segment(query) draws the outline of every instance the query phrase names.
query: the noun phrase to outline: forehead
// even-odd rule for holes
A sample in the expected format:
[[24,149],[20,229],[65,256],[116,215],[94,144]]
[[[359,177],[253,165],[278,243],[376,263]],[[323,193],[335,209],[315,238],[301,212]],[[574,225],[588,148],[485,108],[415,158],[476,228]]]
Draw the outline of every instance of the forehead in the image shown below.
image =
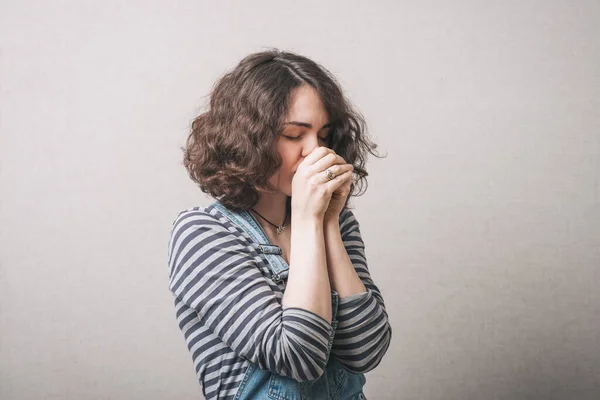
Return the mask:
[[321,99],[317,92],[310,86],[305,85],[298,88],[293,92],[288,113],[288,120],[293,120],[306,122],[320,126],[326,122],[328,118],[327,112]]

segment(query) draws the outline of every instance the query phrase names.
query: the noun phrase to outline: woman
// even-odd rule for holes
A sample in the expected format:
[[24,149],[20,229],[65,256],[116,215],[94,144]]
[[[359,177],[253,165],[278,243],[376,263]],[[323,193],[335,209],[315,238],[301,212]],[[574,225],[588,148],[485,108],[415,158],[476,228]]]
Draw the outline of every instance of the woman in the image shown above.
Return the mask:
[[365,138],[364,120],[348,103],[334,77],[324,68],[303,56],[274,49],[249,55],[216,83],[211,94],[209,110],[195,118],[184,151],[184,164],[191,178],[217,201],[205,207],[194,207],[181,212],[174,221],[169,246],[170,288],[174,297],[177,319],[191,353],[204,396],[210,399],[363,399],[364,374],[377,366],[388,349],[392,333],[382,295],[370,276],[357,220],[346,204],[354,188],[353,173],[362,181],[368,175],[364,167],[366,153],[377,147]]

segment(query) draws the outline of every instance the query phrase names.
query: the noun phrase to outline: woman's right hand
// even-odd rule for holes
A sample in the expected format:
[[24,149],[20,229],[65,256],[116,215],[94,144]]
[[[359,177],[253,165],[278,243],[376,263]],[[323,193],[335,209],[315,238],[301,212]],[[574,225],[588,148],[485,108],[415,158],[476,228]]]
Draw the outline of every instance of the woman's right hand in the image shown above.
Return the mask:
[[[314,218],[323,219],[333,192],[344,183],[346,179],[351,177],[353,170],[353,165],[345,163],[344,159],[329,148],[321,146],[312,151],[299,165],[292,180],[292,215],[297,218],[304,219]],[[335,178],[330,181],[325,172],[328,168],[334,173]]]

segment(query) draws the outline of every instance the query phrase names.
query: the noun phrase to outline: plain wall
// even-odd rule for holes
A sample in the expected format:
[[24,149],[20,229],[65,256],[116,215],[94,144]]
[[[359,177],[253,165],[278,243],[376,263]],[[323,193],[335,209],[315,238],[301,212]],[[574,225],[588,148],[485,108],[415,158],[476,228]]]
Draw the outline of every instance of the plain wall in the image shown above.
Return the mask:
[[5,399],[200,399],[202,395],[182,333],[177,326],[168,285],[167,248],[171,225],[179,210],[211,202],[186,175],[179,147],[184,144],[192,118],[200,111],[215,80],[247,54],[272,47],[299,52],[324,65],[337,76],[347,94],[363,115],[384,159],[369,158],[369,189],[353,201],[362,232],[371,274],[384,295],[393,330],[392,344],[378,368],[367,374],[366,396],[371,399],[600,399],[600,189],[600,3],[596,1],[295,1],[166,1],[92,2],[88,1],[2,2],[0,14],[0,268],[0,398]]

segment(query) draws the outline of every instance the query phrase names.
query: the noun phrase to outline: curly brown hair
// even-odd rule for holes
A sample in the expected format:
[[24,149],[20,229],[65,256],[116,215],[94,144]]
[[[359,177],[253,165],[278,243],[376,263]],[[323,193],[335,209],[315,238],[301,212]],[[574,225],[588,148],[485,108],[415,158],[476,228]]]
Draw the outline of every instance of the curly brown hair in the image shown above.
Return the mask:
[[[191,179],[198,184],[202,191],[209,194],[227,207],[234,210],[250,209],[260,200],[259,189],[269,192],[277,191],[268,182],[269,177],[276,173],[283,162],[276,149],[294,90],[303,85],[311,85],[320,96],[332,124],[327,147],[331,148],[354,167],[355,180],[352,184],[345,206],[347,207],[350,196],[359,196],[368,175],[365,166],[367,151],[379,158],[373,151],[377,146],[366,137],[366,123],[364,117],[356,111],[345,97],[337,80],[326,68],[303,56],[273,48],[245,56],[234,69],[226,73],[214,84],[210,96],[210,108],[194,119],[185,146],[181,148],[184,153],[184,165]],[[357,182],[359,186],[359,193],[355,194]]]

